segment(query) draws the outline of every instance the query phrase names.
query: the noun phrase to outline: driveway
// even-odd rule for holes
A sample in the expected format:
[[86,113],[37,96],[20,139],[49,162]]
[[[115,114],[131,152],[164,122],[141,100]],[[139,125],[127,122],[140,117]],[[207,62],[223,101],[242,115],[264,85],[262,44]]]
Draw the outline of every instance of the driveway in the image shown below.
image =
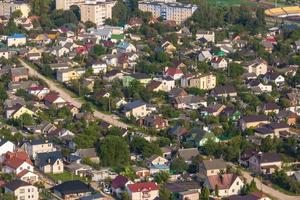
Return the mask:
[[[30,66],[21,59],[19,59],[20,63],[29,70],[29,74],[32,76],[35,76],[44,81],[48,84],[50,90],[52,90],[58,92],[62,98],[69,102],[75,106],[79,108],[81,107],[82,103],[81,101],[75,98],[71,97],[71,95],[63,89],[56,83],[50,79],[44,76]],[[104,121],[117,127],[123,128],[127,128],[130,127],[126,124],[120,121],[118,117],[115,115],[111,115],[105,114],[96,110],[94,110],[94,115],[95,117]]]

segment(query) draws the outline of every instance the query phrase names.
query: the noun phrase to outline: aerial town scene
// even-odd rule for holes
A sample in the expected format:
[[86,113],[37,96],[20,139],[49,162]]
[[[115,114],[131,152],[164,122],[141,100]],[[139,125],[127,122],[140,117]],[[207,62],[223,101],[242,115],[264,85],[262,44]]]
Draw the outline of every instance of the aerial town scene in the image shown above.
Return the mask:
[[300,200],[300,2],[295,0],[66,0],[0,0],[0,200]]

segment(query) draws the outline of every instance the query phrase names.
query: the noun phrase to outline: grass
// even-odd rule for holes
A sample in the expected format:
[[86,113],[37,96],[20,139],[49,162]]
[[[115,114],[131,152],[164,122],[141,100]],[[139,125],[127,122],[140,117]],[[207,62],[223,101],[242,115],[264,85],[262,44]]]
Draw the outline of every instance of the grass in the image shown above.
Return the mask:
[[75,175],[72,174],[72,173],[65,171],[65,172],[58,174],[47,174],[48,176],[56,182],[62,181],[61,182],[73,180],[80,180],[84,182],[88,182],[89,181],[86,177],[82,177]]
[[211,0],[207,1],[212,5],[217,6],[226,6],[239,5],[243,5],[252,6],[256,5],[256,3],[245,0]]
[[294,196],[298,196],[299,194],[294,193],[287,190],[286,190],[278,185],[273,183],[272,184],[272,188],[273,188],[287,195]]

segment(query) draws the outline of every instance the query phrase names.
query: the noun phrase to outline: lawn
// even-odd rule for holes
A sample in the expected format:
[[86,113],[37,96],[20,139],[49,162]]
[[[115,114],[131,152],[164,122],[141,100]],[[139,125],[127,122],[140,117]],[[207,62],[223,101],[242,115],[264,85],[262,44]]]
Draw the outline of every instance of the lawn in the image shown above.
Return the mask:
[[256,3],[245,0],[208,0],[208,1],[211,5],[220,6],[225,6],[240,5],[244,5],[251,6],[256,5],[254,4]]
[[48,176],[56,182],[62,181],[61,182],[72,180],[80,180],[84,182],[88,182],[88,179],[84,177],[79,177],[81,176],[74,175],[69,172],[66,171],[60,174],[47,174]]

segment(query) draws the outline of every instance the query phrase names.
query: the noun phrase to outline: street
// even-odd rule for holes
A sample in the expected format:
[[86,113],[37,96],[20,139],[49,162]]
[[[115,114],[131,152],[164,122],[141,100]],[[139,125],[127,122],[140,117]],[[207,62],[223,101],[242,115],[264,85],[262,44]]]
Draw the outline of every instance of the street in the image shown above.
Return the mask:
[[[57,85],[55,82],[44,76],[30,66],[21,59],[19,59],[20,63],[29,70],[29,74],[32,76],[35,76],[44,81],[48,84],[50,90],[52,90],[58,92],[62,98],[69,102],[75,106],[79,108],[81,107],[82,103],[80,100],[74,98],[69,94]],[[104,121],[117,127],[123,128],[127,128],[130,127],[126,124],[118,120],[118,116],[112,115],[108,115],[100,112],[96,110],[94,110],[94,115],[95,117]]]

